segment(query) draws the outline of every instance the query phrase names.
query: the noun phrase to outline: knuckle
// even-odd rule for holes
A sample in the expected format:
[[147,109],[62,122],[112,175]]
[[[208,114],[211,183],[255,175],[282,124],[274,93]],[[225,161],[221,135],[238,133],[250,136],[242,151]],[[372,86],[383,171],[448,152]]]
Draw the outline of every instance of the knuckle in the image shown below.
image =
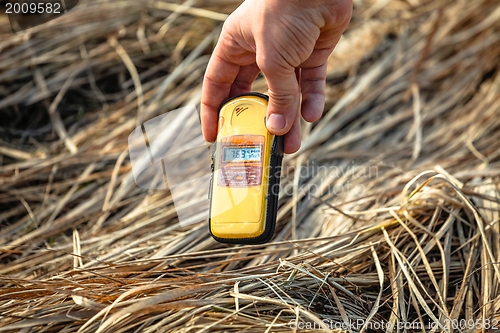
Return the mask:
[[274,55],[269,52],[265,51],[261,51],[257,53],[257,57],[256,60],[257,64],[260,69],[264,74],[276,72],[281,66],[279,65],[275,59]]
[[326,84],[326,75],[318,74],[317,75],[313,75],[306,77],[303,78],[303,81],[306,82],[311,83]]
[[294,99],[292,95],[288,92],[278,92],[270,90],[269,93],[270,98],[274,103],[279,104],[288,104],[292,103]]
[[292,110],[296,100],[295,96],[296,94],[288,92],[277,92],[269,90],[270,103],[273,108],[275,113],[279,113],[288,116],[289,114],[293,114]]
[[265,74],[276,76],[277,75],[281,76],[288,75],[293,72],[295,67],[291,66],[283,57],[279,52],[272,48],[266,48],[262,47],[257,50],[256,59],[257,64],[261,71]]

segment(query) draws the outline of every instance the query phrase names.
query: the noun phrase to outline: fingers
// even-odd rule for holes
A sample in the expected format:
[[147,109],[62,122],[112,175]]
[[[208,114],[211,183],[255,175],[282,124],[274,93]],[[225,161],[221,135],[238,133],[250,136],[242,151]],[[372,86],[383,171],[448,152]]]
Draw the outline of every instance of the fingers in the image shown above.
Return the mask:
[[311,122],[317,121],[321,116],[324,110],[327,64],[325,63],[319,67],[309,68],[303,68],[301,71],[301,87],[302,97],[301,112],[302,116],[306,121]]
[[300,116],[297,112],[297,115],[290,130],[285,136],[284,147],[284,151],[286,154],[290,154],[294,153],[298,151],[301,145],[301,131]]
[[217,129],[218,109],[221,103],[229,97],[232,85],[239,74],[240,68],[255,63],[255,57],[254,53],[249,51],[241,46],[235,38],[235,31],[238,31],[238,22],[233,19],[228,18],[224,24],[219,40],[213,52],[207,67],[204,78],[202,91],[200,117],[201,115],[202,128],[205,139],[210,142],[215,141]]
[[276,57],[270,52],[261,50],[257,55],[257,63],[265,77],[268,85],[269,93],[269,100],[266,126],[271,133],[277,135],[283,135],[289,131],[295,120],[298,111],[300,98],[299,93],[299,87],[294,67],[285,65],[281,65],[276,61]]
[[300,66],[302,68],[307,68],[318,67],[326,63],[331,53],[333,52],[334,48],[332,47],[330,48],[322,48],[324,49],[317,48],[312,52],[308,59],[303,62]]
[[256,64],[241,67],[237,76],[234,82],[231,87],[230,96],[233,96],[249,92],[252,88],[252,84],[255,80],[260,72],[260,70]]
[[[205,139],[210,142],[215,141],[217,133],[218,110],[221,103],[229,97],[251,91],[252,84],[260,72],[260,69],[254,64],[241,67],[213,56],[214,61],[211,60],[204,78],[201,105],[201,116],[202,128]],[[227,72],[215,73],[210,72],[211,68],[220,68],[222,63],[225,67]]]
[[232,84],[237,76],[239,71],[239,66],[224,59],[221,50],[220,44],[218,44],[215,49],[207,67],[203,83],[200,114],[203,134],[206,140],[210,142],[214,142],[216,138],[217,130],[218,110],[219,106],[224,100],[228,98]]

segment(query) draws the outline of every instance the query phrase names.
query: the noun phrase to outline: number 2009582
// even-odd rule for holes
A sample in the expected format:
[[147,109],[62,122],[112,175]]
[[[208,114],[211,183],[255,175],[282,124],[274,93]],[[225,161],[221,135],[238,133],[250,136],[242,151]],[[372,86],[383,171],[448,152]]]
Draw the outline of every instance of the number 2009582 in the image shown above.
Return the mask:
[[6,14],[41,14],[45,13],[50,14],[61,14],[61,3],[21,3],[23,4],[17,3],[6,3]]

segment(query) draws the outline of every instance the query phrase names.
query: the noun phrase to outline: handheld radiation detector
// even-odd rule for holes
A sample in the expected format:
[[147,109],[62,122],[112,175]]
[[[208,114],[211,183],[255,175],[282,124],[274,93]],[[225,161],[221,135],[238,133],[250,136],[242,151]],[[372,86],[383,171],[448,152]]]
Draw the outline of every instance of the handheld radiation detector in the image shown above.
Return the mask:
[[270,240],[274,233],[277,213],[280,175],[284,146],[284,138],[270,133],[266,127],[266,114],[268,103],[268,96],[258,93],[250,93],[231,98],[223,102],[219,110],[218,132],[217,139],[212,151],[212,170],[209,193],[210,203],[209,228],[214,239],[223,243],[246,244],[255,244],[264,243]]

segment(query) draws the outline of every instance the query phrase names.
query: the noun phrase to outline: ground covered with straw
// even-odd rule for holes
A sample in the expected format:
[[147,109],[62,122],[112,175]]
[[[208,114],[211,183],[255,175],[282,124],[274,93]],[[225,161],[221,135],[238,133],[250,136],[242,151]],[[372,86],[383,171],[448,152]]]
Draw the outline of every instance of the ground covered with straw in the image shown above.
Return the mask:
[[[146,191],[134,185],[126,139],[138,123],[188,103],[198,103],[203,73],[224,19],[239,4],[233,1],[191,0],[181,3],[163,1],[82,1],[73,11],[50,23],[13,35],[6,17],[0,18],[0,332],[178,332],[183,331],[270,332],[313,329],[355,331],[495,331],[500,329],[500,243],[499,239],[500,169],[500,4],[494,0],[463,1],[459,0],[356,0],[352,23],[329,62],[325,116],[315,124],[304,126],[301,152],[285,157],[276,235],[272,243],[256,246],[222,246],[210,238],[206,223],[180,227],[169,191]],[[253,89],[265,92],[265,80],[259,77]]]

